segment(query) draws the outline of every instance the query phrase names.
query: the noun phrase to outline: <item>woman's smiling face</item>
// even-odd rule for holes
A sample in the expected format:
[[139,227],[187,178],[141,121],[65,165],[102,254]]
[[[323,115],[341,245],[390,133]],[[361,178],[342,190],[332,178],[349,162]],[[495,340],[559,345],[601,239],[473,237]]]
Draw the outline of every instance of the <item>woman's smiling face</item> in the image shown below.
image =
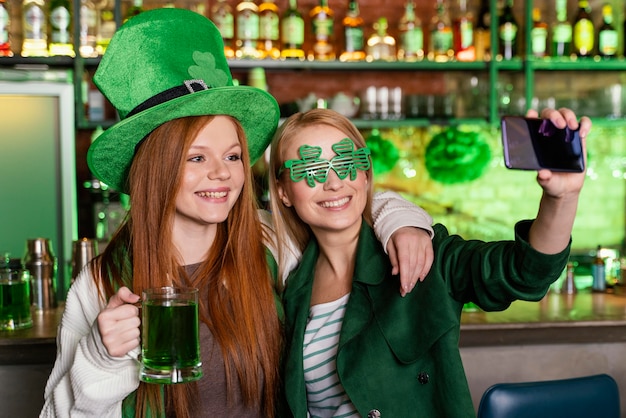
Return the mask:
[[227,116],[217,116],[200,130],[187,153],[181,186],[176,197],[176,212],[175,221],[177,226],[186,225],[197,225],[206,226],[224,222],[239,197],[244,184],[245,174],[242,158],[242,150],[235,125]]
[[[301,220],[309,225],[314,232],[322,230],[331,231],[338,231],[353,227],[360,228],[363,212],[367,201],[368,189],[368,180],[366,172],[362,170],[356,170],[356,177],[353,181],[350,176],[341,179],[333,169],[329,169],[327,179],[323,182],[314,182],[312,187],[305,179],[295,182],[290,175],[290,169],[285,169],[279,179],[278,192],[283,203],[294,208]],[[304,145],[321,147],[322,152],[319,158],[330,161],[338,155],[332,147],[347,137],[345,133],[334,127],[322,124],[303,128],[289,142],[284,144],[281,157],[282,162],[293,159],[297,160],[301,159],[300,148]]]

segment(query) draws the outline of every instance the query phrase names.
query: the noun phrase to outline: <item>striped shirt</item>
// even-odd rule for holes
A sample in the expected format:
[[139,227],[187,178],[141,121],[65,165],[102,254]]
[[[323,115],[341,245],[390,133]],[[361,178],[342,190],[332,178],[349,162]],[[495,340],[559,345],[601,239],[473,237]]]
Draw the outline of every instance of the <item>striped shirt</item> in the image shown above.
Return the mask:
[[309,318],[305,331],[303,351],[304,359],[303,363],[309,415],[313,417],[358,417],[357,410],[351,402],[339,380],[336,365],[336,358],[340,333],[347,303],[350,295],[346,294],[338,300],[310,307]]

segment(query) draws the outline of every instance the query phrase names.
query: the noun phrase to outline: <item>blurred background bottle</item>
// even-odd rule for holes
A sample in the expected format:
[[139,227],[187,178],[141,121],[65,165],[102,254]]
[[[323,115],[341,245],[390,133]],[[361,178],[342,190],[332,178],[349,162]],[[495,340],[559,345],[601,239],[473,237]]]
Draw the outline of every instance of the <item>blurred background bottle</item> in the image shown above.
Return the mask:
[[279,10],[274,0],[263,0],[259,6],[259,39],[257,48],[259,52],[259,59],[267,58],[276,59],[280,58],[280,48],[279,27],[280,25]]
[[476,61],[476,56],[475,47],[473,38],[474,32],[473,14],[469,10],[467,6],[467,0],[458,0],[457,10],[455,11],[453,21],[453,46],[456,59],[460,61]]
[[598,31],[598,54],[605,58],[614,58],[617,56],[618,44],[618,33],[613,23],[614,20],[613,15],[613,10],[611,4],[605,3],[602,8],[602,24]]
[[364,22],[360,14],[359,6],[357,0],[349,0],[346,15],[342,22],[344,37],[344,45],[343,50],[339,57],[340,61],[360,61],[365,60],[366,55],[364,46],[365,42],[364,29]]
[[305,28],[304,19],[298,9],[297,0],[289,0],[289,6],[282,16],[280,24],[281,48],[281,58],[292,59],[298,59],[303,60],[305,56],[303,48],[305,33],[304,34]]
[[533,14],[533,25],[531,31],[531,54],[536,57],[545,57],[547,53],[547,49],[548,27],[547,23],[542,20],[541,12],[539,8],[535,7],[532,12]]
[[405,9],[398,26],[399,38],[398,59],[402,61],[417,61],[424,59],[424,39],[421,21],[415,14],[415,4],[413,0],[408,0],[405,5]]
[[552,27],[551,36],[552,39],[551,44],[551,57],[569,57],[571,52],[572,32],[572,27],[567,18],[567,0],[556,0],[556,20]]
[[388,22],[386,17],[381,17],[373,24],[374,32],[368,39],[366,47],[367,61],[375,61],[379,60],[388,61],[395,61],[397,56],[395,39],[387,33],[388,27]]
[[96,50],[99,55],[103,55],[110,42],[110,41],[116,30],[117,26],[115,21],[114,4],[113,0],[101,0],[96,6],[98,17],[98,25],[96,33]]
[[125,21],[139,14],[144,11],[143,4],[143,0],[133,0],[131,5],[128,8],[126,12],[124,21]]
[[517,49],[519,26],[513,12],[514,6],[514,0],[506,0],[499,19],[498,31],[500,46],[499,50],[504,60],[510,60],[517,56]]
[[51,0],[50,4],[49,17],[50,36],[49,45],[49,56],[75,56],[72,40],[71,32],[72,10],[70,0]]
[[24,0],[22,6],[22,21],[23,39],[21,55],[25,57],[34,56],[48,56],[47,21],[46,6],[44,0]]
[[335,59],[335,50],[333,33],[334,17],[334,11],[328,6],[328,0],[319,0],[319,4],[310,11],[311,25],[313,32],[314,43],[313,44],[313,59],[326,61]]
[[489,0],[481,0],[475,24],[474,40],[476,59],[480,61],[485,60],[489,60],[491,57],[491,41],[490,37],[491,31],[490,32],[491,17]]
[[574,53],[580,57],[592,56],[594,49],[594,43],[595,33],[594,24],[591,15],[591,9],[588,0],[580,0],[578,3],[578,11],[574,21],[573,30],[573,37]]
[[236,7],[236,56],[239,58],[258,58],[259,54],[257,49],[257,45],[259,38],[259,21],[258,6],[251,0],[242,0]]
[[11,34],[10,32],[11,28],[11,17],[8,0],[0,0],[0,56],[13,56],[10,40]]
[[79,52],[82,57],[97,57],[96,46],[97,18],[97,12],[94,3],[90,0],[82,0],[81,3],[79,15]]
[[433,61],[440,62],[445,62],[450,60],[454,57],[453,42],[453,32],[448,9],[445,0],[437,0],[436,6],[436,12],[431,21],[430,28],[430,40],[428,58]]
[[211,10],[211,18],[220,32],[221,35],[224,42],[224,51],[227,59],[235,58],[235,51],[233,46],[233,42],[235,29],[234,17],[232,12],[232,8],[226,0],[217,0],[212,9]]
[[596,292],[604,292],[606,289],[606,277],[605,262],[601,255],[601,247],[602,246],[598,245],[591,268],[592,272],[592,290]]

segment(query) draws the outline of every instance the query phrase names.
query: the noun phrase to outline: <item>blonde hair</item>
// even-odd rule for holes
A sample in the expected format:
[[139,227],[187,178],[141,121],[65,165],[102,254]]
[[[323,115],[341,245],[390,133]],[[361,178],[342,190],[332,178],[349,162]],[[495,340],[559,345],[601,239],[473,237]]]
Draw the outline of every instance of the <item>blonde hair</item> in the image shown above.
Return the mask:
[[[248,407],[256,407],[261,415],[270,416],[274,415],[279,384],[279,360],[282,343],[281,328],[277,314],[272,286],[273,280],[268,269],[265,245],[267,235],[258,218],[256,200],[245,134],[240,124],[233,118],[243,151],[242,156],[245,178],[241,195],[229,213],[226,221],[218,225],[215,240],[195,274],[188,278],[179,262],[173,242],[173,222],[176,210],[176,196],[181,183],[187,152],[197,134],[215,116],[197,116],[177,119],[166,123],[154,130],[137,149],[128,177],[131,205],[127,218],[94,265],[94,273],[107,300],[122,285],[128,286],[137,294],[147,288],[174,284],[198,287],[201,295],[209,295],[200,299],[200,318],[209,328],[221,348],[226,368],[228,392],[232,394],[238,380],[244,402]],[[167,385],[164,400],[158,385],[142,384],[137,388],[136,417],[163,412],[163,408],[179,417],[192,416],[198,404],[197,384]]]
[[[286,171],[279,177],[279,172],[284,162],[284,150],[303,128],[318,125],[327,125],[340,130],[360,148],[367,146],[365,140],[358,129],[349,119],[334,111],[327,109],[313,109],[309,111],[292,115],[279,127],[272,141],[269,168],[269,180],[270,204],[274,226],[278,242],[279,272],[279,277],[283,277],[286,272],[282,270],[288,255],[287,237],[294,242],[298,250],[302,252],[312,237],[312,233],[307,224],[300,219],[294,208],[283,205],[278,193],[278,184],[282,181],[290,181]],[[363,216],[368,223],[372,224],[371,213],[373,189],[373,181],[368,181],[368,194]],[[371,166],[367,173],[368,178],[372,180],[372,170]]]

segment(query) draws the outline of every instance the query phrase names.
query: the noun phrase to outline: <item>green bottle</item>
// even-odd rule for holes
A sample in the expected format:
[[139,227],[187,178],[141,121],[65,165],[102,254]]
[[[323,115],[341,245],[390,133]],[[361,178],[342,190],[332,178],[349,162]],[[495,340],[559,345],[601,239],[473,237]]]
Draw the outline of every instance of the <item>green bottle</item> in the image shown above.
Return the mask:
[[588,0],[580,0],[578,3],[579,9],[574,21],[573,34],[574,53],[580,57],[592,56],[594,49],[594,45],[595,31],[593,21],[591,15],[591,10]]
[[572,27],[570,23],[567,19],[567,0],[556,0],[556,21],[552,27],[551,54],[552,57],[569,57],[571,52],[572,32]]
[[500,44],[500,53],[505,61],[514,58],[517,54],[517,38],[519,26],[513,14],[513,0],[507,0],[500,16],[499,21],[498,32]]
[[72,27],[71,24],[71,6],[69,0],[52,0],[50,3],[49,15],[50,39],[48,47],[50,56],[62,55],[69,56],[75,56],[74,51],[71,34]]
[[618,33],[613,23],[613,13],[612,6],[608,3],[603,5],[602,11],[603,23],[599,29],[598,34],[598,53],[605,58],[612,58],[616,57],[618,46]]
[[281,41],[282,45],[281,52],[281,58],[304,60],[305,56],[304,51],[302,48],[304,41],[305,33],[304,35],[305,28],[304,19],[298,9],[297,0],[289,0],[289,6],[281,18]]

